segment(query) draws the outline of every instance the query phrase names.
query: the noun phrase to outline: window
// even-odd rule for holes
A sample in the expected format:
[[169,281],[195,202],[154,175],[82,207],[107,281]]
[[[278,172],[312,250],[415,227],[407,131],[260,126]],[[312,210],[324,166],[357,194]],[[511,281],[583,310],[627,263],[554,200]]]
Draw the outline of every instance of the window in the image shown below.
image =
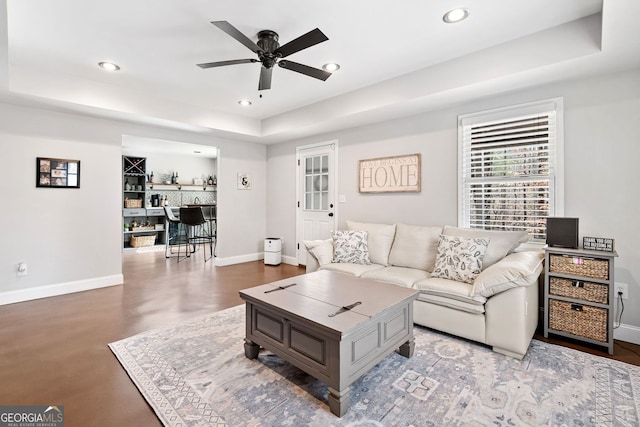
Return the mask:
[[544,241],[546,237],[546,217],[551,216],[561,216],[563,212],[562,192],[563,184],[562,162],[563,116],[563,98],[461,116],[459,118],[459,222],[461,226],[491,230],[527,230],[535,241]]
[[328,155],[317,155],[319,156],[307,157],[304,159],[305,165],[305,200],[304,209],[309,210],[328,210],[328,203],[329,195],[328,191],[329,173]]

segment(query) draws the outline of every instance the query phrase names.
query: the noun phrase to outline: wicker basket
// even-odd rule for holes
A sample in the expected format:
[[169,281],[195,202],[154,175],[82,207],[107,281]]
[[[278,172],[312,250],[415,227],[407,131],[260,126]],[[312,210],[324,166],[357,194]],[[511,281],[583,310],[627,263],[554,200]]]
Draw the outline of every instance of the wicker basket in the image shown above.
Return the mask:
[[141,208],[142,206],[142,199],[124,199],[124,207],[127,208]]
[[560,273],[600,279],[604,280],[608,280],[609,272],[609,263],[607,259],[597,259],[565,255],[550,254],[550,271]]
[[130,238],[130,243],[131,247],[136,248],[152,246],[155,244],[156,237],[157,235],[155,233],[150,235],[138,235],[140,236],[132,235]]
[[550,294],[558,296],[605,304],[608,304],[609,287],[605,284],[600,284],[588,282],[565,279],[554,277],[550,277]]
[[608,340],[608,310],[592,306],[556,300],[549,298],[549,329],[560,331],[606,343]]

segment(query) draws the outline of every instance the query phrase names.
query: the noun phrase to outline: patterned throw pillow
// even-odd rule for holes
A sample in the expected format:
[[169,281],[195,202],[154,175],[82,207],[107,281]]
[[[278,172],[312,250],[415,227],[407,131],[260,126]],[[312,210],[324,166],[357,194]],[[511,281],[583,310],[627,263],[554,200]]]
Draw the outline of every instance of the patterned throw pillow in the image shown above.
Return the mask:
[[333,239],[333,246],[334,250],[333,255],[333,263],[340,263],[371,264],[368,249],[368,233],[365,231],[350,231],[342,230],[340,231],[334,231],[332,235]]
[[472,283],[476,277],[482,270],[482,261],[489,243],[489,239],[456,237],[444,235],[440,235],[438,245],[437,256],[434,270],[431,277],[436,277],[454,280],[467,283]]

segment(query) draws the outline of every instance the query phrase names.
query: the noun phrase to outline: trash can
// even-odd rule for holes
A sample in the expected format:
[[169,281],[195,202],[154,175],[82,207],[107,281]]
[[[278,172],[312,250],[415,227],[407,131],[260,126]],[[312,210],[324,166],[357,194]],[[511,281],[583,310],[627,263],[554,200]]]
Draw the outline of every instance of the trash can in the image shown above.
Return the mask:
[[282,238],[277,238],[269,237],[265,239],[264,246],[264,265],[280,265],[282,257],[281,253],[282,249]]

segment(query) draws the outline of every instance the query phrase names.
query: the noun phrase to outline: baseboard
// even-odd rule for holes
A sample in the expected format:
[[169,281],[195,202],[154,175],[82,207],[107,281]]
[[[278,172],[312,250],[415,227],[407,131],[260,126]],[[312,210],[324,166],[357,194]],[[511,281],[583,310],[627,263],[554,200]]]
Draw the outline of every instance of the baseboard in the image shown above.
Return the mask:
[[[243,263],[248,262],[260,260],[264,259],[264,253],[256,253],[252,254],[249,254],[232,257],[228,257],[224,258],[216,257],[215,266],[224,266]],[[286,256],[282,256],[282,263],[298,266],[298,262],[296,257]]]
[[621,324],[618,328],[614,329],[614,339],[640,345],[640,328],[632,325]]
[[243,263],[260,260],[264,258],[263,253],[256,253],[252,254],[247,254],[238,256],[221,258],[222,257],[215,257],[215,266],[224,266],[238,264]]
[[18,290],[9,291],[0,293],[0,305],[4,305],[28,301],[38,299],[101,288],[123,284],[124,279],[122,274],[100,277],[70,282],[49,285]]
[[282,262],[286,264],[297,266],[299,265],[298,261],[296,257],[288,256],[282,256]]

